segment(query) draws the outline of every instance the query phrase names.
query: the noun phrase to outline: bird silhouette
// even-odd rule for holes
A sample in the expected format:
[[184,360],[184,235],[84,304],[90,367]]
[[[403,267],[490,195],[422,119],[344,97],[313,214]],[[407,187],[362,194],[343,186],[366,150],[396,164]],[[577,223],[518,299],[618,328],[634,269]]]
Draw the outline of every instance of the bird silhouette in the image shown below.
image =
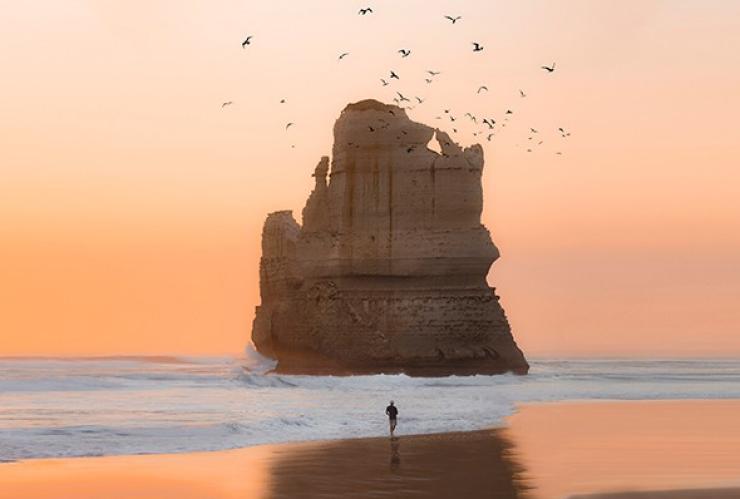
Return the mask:
[[522,98],[526,97],[526,96],[525,92],[520,89],[519,91],[520,95]]
[[381,78],[380,81],[381,81],[383,86],[386,86],[390,84],[385,80],[386,79]]
[[418,97],[419,96],[415,96],[415,99],[419,102],[417,103],[422,104],[424,101],[425,100]]
[[286,99],[281,99],[280,102],[282,104],[286,103]]
[[494,119],[490,119],[484,118],[482,122],[488,126],[490,128],[488,129],[493,129],[495,124],[496,123]]
[[227,106],[231,105],[234,103],[231,101],[226,101],[228,102],[223,102],[221,106],[222,109]]
[[541,66],[541,69],[545,70],[549,73],[551,73],[555,71],[555,62],[550,66]]
[[473,52],[479,52],[483,50],[485,48],[477,42],[473,42],[472,43],[474,46]]
[[401,49],[397,52],[401,54],[403,58],[407,57],[411,54],[411,50],[405,49]]
[[368,128],[370,132],[374,132],[375,130],[375,128],[371,126],[368,126]]
[[358,13],[358,14],[363,15],[365,15],[369,13],[373,13],[373,12],[372,8],[368,7],[369,8],[361,8]]
[[345,52],[341,54],[340,54],[338,58],[338,60],[342,60],[343,59],[350,54],[348,53],[350,52]]
[[432,79],[426,78],[425,79],[425,80],[427,84],[431,84],[433,81]]
[[431,75],[431,76],[435,76],[441,74],[441,72],[431,70],[427,70],[427,73]]
[[251,34],[250,36],[246,36],[248,37],[241,43],[242,48],[246,48],[246,46],[251,44],[251,40],[253,37]]
[[390,78],[400,79],[400,78],[392,69],[390,72]]
[[294,125],[294,123],[293,122],[289,122],[285,127],[285,130],[289,130],[287,129]]
[[536,129],[532,128],[530,128],[530,131],[535,134],[539,132]]
[[505,113],[505,114],[510,115],[514,114],[513,113],[513,111],[509,110],[508,109]]
[[410,99],[409,99],[404,96],[399,92],[396,92],[399,97],[401,102],[407,101],[410,102]]
[[490,133],[489,135],[488,133],[487,140],[490,142],[494,134],[493,133]]
[[484,85],[482,87],[481,85],[477,91],[478,94],[482,92],[480,91],[488,91],[488,87]]
[[443,17],[451,21],[452,24],[455,24],[458,20],[462,19],[462,16],[457,16],[453,18],[452,16],[447,15]]

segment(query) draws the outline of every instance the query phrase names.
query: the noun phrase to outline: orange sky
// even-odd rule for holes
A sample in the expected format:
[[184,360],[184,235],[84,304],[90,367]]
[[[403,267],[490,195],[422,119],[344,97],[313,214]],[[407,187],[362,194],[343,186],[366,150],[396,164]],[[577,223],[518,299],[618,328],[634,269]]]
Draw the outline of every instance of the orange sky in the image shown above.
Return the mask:
[[[521,345],[529,355],[740,356],[740,148],[736,135],[740,104],[740,4],[720,1],[489,1],[374,0],[360,4],[344,0],[245,2],[71,0],[30,5],[19,1],[5,6],[0,17],[0,315],[0,354],[238,353],[248,340],[257,293],[259,235],[266,212],[288,208],[298,215],[312,184],[310,173],[321,155],[330,153],[332,124],[345,103],[371,97],[390,102],[395,90],[427,99],[409,114],[413,119],[435,125],[443,108],[500,118],[508,107],[516,111],[509,125],[486,147],[484,219],[502,253],[491,274]],[[544,142],[534,153],[525,153],[529,126],[539,129]],[[379,84],[391,68],[403,78],[388,88]],[[422,81],[426,69],[443,71],[431,86]],[[467,145],[475,140],[461,124],[458,139]],[[245,34],[254,34],[253,45],[244,51],[239,45]],[[454,27],[442,18],[445,13],[464,16]],[[367,3],[376,13],[362,18],[355,12]],[[550,76],[538,67],[555,61],[558,70]],[[565,141],[554,132],[560,125],[573,132]],[[470,42],[481,42],[486,50],[474,55]],[[403,61],[395,50],[410,48],[413,54]],[[478,96],[474,91],[484,83],[491,90]]]

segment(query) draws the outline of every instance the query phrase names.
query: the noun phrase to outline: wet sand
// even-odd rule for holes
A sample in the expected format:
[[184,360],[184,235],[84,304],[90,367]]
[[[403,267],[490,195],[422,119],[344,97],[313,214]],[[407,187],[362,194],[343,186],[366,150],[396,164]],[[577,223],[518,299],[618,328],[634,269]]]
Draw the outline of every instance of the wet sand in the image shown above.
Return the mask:
[[255,447],[229,451],[167,455],[32,460],[0,465],[0,498],[160,498],[164,497],[191,498],[235,498],[246,499],[269,498],[402,498],[407,497],[468,498],[481,497],[511,499],[522,497],[514,477],[516,471],[506,456],[509,446],[496,431],[486,431],[401,437],[392,441],[387,438],[362,439]]
[[636,492],[632,492],[605,494],[594,494],[573,496],[569,499],[736,499],[740,498],[740,487],[733,489],[704,489],[682,490],[656,491]]
[[[547,404],[525,406],[509,419],[503,435],[513,443],[516,459],[525,470],[522,477],[533,488],[531,497],[547,499],[590,494],[611,494],[622,492],[664,491],[643,495],[601,495],[599,499],[674,498],[693,498],[691,490],[720,488],[733,489],[740,487],[740,400],[694,401],[596,402]],[[738,491],[726,491],[700,495],[704,499],[738,497]]]
[[691,401],[687,402],[642,402],[572,403],[522,406],[506,429],[421,436],[404,436],[394,441],[383,438],[263,446],[229,451],[163,455],[31,460],[0,465],[0,498],[239,498],[507,498],[558,499],[568,497],[582,499],[728,499],[740,498],[740,401]]

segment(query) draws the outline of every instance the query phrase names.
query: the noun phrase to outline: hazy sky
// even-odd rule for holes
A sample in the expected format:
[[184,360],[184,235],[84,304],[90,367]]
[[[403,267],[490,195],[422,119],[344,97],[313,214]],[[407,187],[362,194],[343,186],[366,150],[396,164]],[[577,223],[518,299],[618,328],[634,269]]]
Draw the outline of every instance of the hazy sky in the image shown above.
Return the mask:
[[[346,103],[370,97],[389,102],[396,90],[427,99],[409,114],[413,119],[451,130],[450,122],[434,120],[447,107],[459,116],[457,140],[466,145],[476,140],[462,115],[466,112],[502,119],[507,108],[516,111],[508,124],[485,148],[484,219],[503,255],[488,278],[500,295],[521,347],[530,355],[740,356],[740,143],[737,138],[740,109],[740,1],[564,1],[420,0],[220,1],[90,1],[0,2],[0,354],[237,353],[247,344],[257,298],[260,227],[268,211],[293,208],[297,218],[313,183],[310,175],[320,156],[330,153],[332,124]],[[538,129],[543,144],[527,154],[529,126]],[[383,89],[379,80],[393,68],[402,79]],[[442,72],[430,86],[423,81],[428,68]],[[454,27],[443,18],[446,13],[464,17]],[[547,75],[539,66],[557,61],[557,71]],[[255,36],[246,51],[239,44],[248,33]],[[357,16],[358,8],[372,5],[373,15]],[[565,140],[555,132],[562,126],[573,133]],[[486,50],[473,54],[471,41],[480,42]],[[402,47],[413,51],[405,60],[396,51]],[[475,94],[482,83],[491,91]]]

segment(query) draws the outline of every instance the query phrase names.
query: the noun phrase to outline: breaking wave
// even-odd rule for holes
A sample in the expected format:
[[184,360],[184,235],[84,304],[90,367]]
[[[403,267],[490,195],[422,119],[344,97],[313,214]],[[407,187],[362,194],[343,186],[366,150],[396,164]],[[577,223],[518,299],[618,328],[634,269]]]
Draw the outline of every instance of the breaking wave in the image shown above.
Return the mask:
[[501,425],[519,403],[582,400],[740,399],[740,360],[534,360],[529,376],[514,375],[423,378],[400,375],[334,376],[273,375],[274,362],[251,350],[241,359],[212,358],[0,359],[0,461],[45,457],[184,452],[223,449],[268,443],[382,435],[385,431],[384,407],[393,398],[400,409],[399,430],[404,434],[470,430]]

